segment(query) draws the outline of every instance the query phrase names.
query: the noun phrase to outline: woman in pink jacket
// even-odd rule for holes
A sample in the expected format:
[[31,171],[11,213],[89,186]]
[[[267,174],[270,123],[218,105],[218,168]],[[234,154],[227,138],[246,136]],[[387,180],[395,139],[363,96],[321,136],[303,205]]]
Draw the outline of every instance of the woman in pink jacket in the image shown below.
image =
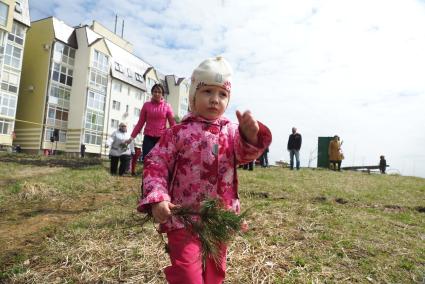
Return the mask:
[[170,127],[175,125],[174,115],[171,106],[163,100],[164,92],[164,87],[160,84],[155,84],[151,89],[152,97],[151,101],[144,104],[140,113],[139,119],[131,134],[131,138],[126,142],[130,144],[140,132],[144,125],[146,124],[144,131],[144,135],[142,147],[142,157],[143,161],[146,156],[156,144],[165,130],[167,121],[168,120]]
[[231,93],[231,69],[227,61],[220,57],[205,60],[194,70],[189,94],[191,113],[184,118],[180,124],[166,130],[158,144],[146,158],[144,169],[144,195],[137,209],[142,212],[151,212],[154,218],[161,223],[159,231],[167,233],[171,265],[164,270],[168,283],[222,283],[225,277],[226,261],[226,248],[223,244],[220,254],[220,261],[218,265],[211,259],[207,259],[204,267],[201,258],[201,244],[198,236],[192,234],[177,217],[172,215],[171,210],[176,206],[189,206],[196,210],[202,201],[210,197],[220,198],[227,208],[238,213],[240,209],[237,186],[236,164],[243,164],[256,159],[271,144],[271,134],[268,128],[254,119],[249,111],[242,113],[236,112],[239,125],[234,124],[222,116],[228,105]]

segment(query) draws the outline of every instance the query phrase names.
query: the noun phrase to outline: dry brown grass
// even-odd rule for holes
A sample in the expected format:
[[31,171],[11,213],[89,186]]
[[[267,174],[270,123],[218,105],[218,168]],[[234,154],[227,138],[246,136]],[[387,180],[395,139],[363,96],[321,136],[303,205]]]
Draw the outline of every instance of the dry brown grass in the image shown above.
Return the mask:
[[[279,168],[275,169],[257,169],[253,172],[240,172],[241,197],[244,208],[252,207],[248,219],[250,229],[246,234],[236,237],[229,247],[226,283],[423,283],[425,272],[425,220],[423,213],[415,208],[424,208],[425,180],[413,178],[303,170],[295,173]],[[102,202],[92,211],[81,212],[67,225],[48,232],[41,244],[6,266],[0,280],[12,283],[165,283],[163,268],[170,264],[160,237],[152,225],[140,226],[141,216],[134,212],[140,180],[131,178],[111,178],[101,173],[96,180],[104,180],[103,189],[86,180],[87,190],[93,193],[106,191],[108,184],[112,189],[102,196]],[[50,186],[65,195],[72,191],[67,187],[71,183],[80,195],[84,193],[78,181],[84,173],[70,173],[66,185],[59,181]],[[39,184],[43,181],[33,181],[31,185]]]
[[40,182],[31,182],[25,181],[20,192],[18,193],[18,197],[21,201],[23,200],[27,200],[44,199],[53,198],[58,195],[58,191],[54,188],[44,183]]

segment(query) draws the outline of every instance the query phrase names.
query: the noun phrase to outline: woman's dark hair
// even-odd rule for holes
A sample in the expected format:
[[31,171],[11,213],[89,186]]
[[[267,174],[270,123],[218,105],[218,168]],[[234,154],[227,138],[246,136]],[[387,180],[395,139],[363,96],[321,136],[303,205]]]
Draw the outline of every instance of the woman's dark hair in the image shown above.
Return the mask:
[[165,96],[165,92],[164,88],[162,84],[156,83],[158,84],[153,85],[151,89],[151,94],[152,94],[154,89],[157,88],[161,89],[163,96]]

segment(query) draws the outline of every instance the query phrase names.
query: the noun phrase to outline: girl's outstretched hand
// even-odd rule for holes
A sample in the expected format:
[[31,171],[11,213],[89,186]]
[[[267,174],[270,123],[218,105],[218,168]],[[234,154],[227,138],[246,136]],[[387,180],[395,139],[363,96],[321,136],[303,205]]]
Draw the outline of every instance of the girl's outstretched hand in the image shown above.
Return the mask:
[[155,220],[156,221],[162,224],[162,223],[166,223],[168,219],[172,214],[171,215],[171,210],[177,206],[168,201],[162,201],[152,205],[152,214]]
[[239,112],[241,111],[236,111],[236,115],[239,122],[240,131],[241,131],[243,136],[247,141],[249,143],[253,145],[257,145],[258,141],[258,137],[259,127],[258,122],[255,120],[250,111],[246,111],[243,113]]

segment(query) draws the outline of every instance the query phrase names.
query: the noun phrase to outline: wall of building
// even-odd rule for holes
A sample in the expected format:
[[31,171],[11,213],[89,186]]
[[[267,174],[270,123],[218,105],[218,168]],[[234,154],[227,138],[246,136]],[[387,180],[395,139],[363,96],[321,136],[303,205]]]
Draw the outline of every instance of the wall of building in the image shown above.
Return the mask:
[[[115,44],[133,54],[134,50],[134,49],[133,45],[129,42],[125,40],[117,34],[114,33],[99,23],[95,21],[92,22],[91,28],[93,31],[103,36],[111,41]],[[120,29],[119,34],[121,34],[121,30]]]
[[52,19],[48,18],[34,23],[27,33],[26,38],[26,48],[24,50],[23,63],[20,84],[17,109],[15,129],[16,137],[15,143],[20,144],[23,149],[33,149],[38,150],[40,147],[44,118],[45,107],[50,61],[54,38]]
[[14,13],[15,1],[13,0],[1,0],[0,2],[4,3],[9,6],[8,10],[8,14],[6,26],[4,26],[0,25],[0,29],[2,29],[8,32],[10,32],[12,29],[13,21],[14,17]]
[[[83,140],[85,112],[85,108],[87,101],[87,88],[89,72],[90,53],[90,49],[87,44],[87,35],[84,27],[76,29],[76,35],[78,46],[75,58],[73,84],[70,99],[70,105],[68,123],[68,127],[66,149],[67,152],[80,152],[80,146]],[[89,152],[93,151],[93,149],[85,149]]]

